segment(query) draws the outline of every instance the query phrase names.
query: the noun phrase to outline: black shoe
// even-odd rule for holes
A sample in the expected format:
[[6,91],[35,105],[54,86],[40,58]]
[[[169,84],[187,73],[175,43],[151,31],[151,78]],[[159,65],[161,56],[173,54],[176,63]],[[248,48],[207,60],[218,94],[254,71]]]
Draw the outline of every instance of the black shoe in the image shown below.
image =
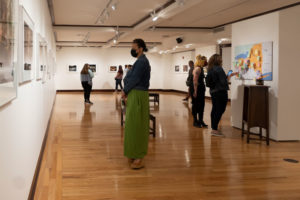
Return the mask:
[[93,104],[93,102],[89,101],[86,102],[89,104]]
[[198,128],[202,128],[202,127],[201,123],[197,122],[195,122],[194,121],[193,126]]
[[209,126],[203,122],[201,122],[202,127],[207,128]]
[[188,101],[188,98],[186,98],[181,101]]

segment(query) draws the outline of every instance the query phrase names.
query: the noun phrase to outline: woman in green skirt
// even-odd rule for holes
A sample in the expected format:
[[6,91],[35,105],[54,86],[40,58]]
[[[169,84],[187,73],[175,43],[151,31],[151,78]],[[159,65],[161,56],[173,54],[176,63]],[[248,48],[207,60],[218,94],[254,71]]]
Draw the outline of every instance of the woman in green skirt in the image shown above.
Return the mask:
[[149,127],[149,95],[148,93],[150,77],[150,71],[151,71],[149,62],[144,53],[148,51],[145,42],[141,39],[135,39],[132,44],[131,56],[138,58],[137,59],[133,66],[131,70],[127,72],[124,82],[125,87],[122,93],[122,98],[125,99],[126,105],[125,137],[124,140],[124,154],[128,159],[132,169],[140,169],[144,167],[143,160],[147,153],[148,149]]

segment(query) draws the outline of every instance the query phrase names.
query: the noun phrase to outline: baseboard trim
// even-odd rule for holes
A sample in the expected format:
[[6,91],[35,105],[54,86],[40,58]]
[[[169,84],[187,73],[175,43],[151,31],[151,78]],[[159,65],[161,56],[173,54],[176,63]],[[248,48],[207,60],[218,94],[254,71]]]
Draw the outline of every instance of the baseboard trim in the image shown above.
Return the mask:
[[[149,89],[149,92],[173,92],[178,93],[185,94],[188,92],[179,90],[167,89]],[[58,90],[55,92],[60,93],[75,92],[83,92],[83,90],[81,89],[77,89],[73,90]],[[116,90],[110,89],[93,89],[92,92],[113,92]]]
[[40,152],[36,167],[34,175],[31,186],[28,198],[28,200],[34,200],[34,198],[36,190],[38,180],[42,162],[45,149],[48,137],[49,127],[50,129],[50,124],[52,119],[53,111],[55,104],[56,100],[56,96],[55,96],[53,104],[50,115],[47,126],[46,131],[44,135],[44,136]]

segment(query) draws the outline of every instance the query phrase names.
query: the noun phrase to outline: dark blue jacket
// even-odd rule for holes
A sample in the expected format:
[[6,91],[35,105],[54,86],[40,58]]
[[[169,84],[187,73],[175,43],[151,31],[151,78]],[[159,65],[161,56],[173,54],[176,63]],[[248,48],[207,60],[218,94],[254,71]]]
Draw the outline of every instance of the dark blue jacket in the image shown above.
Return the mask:
[[146,56],[145,55],[141,55],[134,64],[131,70],[128,71],[126,76],[124,79],[124,90],[125,94],[128,94],[132,89],[148,91],[149,87],[150,76],[151,68],[148,60]]
[[227,80],[227,76],[224,71],[222,67],[220,66],[214,66],[208,73],[206,77],[206,84],[210,89],[210,93],[213,94],[213,93],[221,91],[225,91],[229,90],[228,82]]

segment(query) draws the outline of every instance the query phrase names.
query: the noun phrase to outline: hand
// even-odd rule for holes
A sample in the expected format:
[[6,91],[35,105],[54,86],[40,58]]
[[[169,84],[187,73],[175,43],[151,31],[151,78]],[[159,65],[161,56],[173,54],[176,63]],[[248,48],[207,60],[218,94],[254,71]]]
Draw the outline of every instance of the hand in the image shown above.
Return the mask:
[[126,99],[127,97],[124,91],[122,91],[121,93],[121,97],[126,103]]

